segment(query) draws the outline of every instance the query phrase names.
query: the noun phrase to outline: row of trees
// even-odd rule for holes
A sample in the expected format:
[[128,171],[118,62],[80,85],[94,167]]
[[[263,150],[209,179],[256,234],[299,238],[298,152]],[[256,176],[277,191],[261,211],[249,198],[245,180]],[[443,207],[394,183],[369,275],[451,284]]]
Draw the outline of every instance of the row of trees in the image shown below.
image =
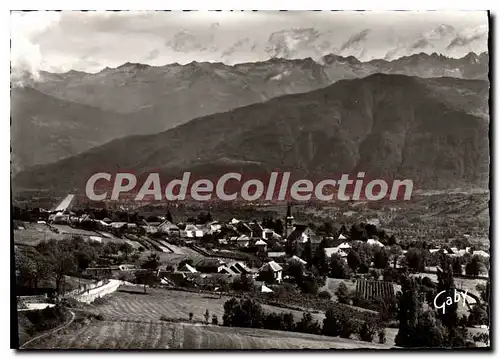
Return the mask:
[[350,338],[353,334],[357,334],[361,340],[372,342],[378,331],[379,342],[385,343],[385,332],[383,328],[379,327],[375,321],[366,322],[362,322],[353,318],[344,312],[334,307],[327,310],[322,325],[313,318],[312,314],[308,312],[304,313],[300,321],[295,321],[292,313],[265,313],[260,304],[250,299],[242,299],[230,298],[224,305],[223,326],[261,328],[275,330],[292,331],[313,334],[321,334],[331,336],[339,336],[345,338]]

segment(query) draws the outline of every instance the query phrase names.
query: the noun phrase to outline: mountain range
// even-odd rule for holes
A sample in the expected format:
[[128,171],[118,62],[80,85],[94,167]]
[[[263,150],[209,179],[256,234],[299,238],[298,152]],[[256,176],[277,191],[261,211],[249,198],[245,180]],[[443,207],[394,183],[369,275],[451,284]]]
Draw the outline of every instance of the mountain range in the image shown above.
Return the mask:
[[[337,174],[364,171],[370,177],[413,179],[416,187],[432,189],[476,186],[487,187],[489,172],[489,146],[488,141],[489,119],[488,99],[489,83],[482,79],[464,79],[448,77],[432,78],[378,73],[361,78],[339,80],[333,84],[309,92],[286,95],[227,111],[197,118],[169,130],[155,134],[130,136],[115,140],[72,157],[47,165],[34,167],[18,174],[13,180],[17,188],[55,189],[69,191],[82,191],[89,175],[97,171],[115,172],[120,170],[141,173],[154,170],[169,175],[188,170],[201,174],[211,175],[232,170],[257,173],[275,170],[293,170],[305,175],[329,177]],[[309,62],[312,69],[321,69],[316,80],[328,75],[327,66]],[[357,63],[356,59],[331,57],[332,62]],[[473,62],[470,57],[459,60],[464,63]]]
[[23,79],[22,86],[13,86],[11,98],[12,110],[12,171],[16,173],[31,166],[50,163],[78,154],[109,141],[129,135],[152,134],[167,130],[196,118],[232,110],[247,105],[261,103],[283,95],[305,93],[326,87],[340,80],[360,78],[376,73],[413,75],[426,78],[448,76],[467,79],[487,79],[489,66],[487,53],[476,54],[470,53],[461,58],[450,58],[435,54],[420,53],[393,60],[374,60],[363,62],[352,56],[345,57],[329,54],[314,62],[311,58],[292,60],[274,58],[261,62],[237,64],[232,66],[221,63],[203,63],[193,62],[185,65],[173,64],[161,66],[127,63],[114,69],[108,68],[94,74],[75,71],[64,73],[41,72],[36,81],[29,77]]

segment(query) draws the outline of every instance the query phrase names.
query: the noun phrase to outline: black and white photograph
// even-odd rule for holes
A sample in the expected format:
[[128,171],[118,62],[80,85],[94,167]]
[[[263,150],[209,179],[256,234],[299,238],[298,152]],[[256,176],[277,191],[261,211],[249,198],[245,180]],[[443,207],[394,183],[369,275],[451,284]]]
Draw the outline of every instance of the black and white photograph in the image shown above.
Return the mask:
[[262,10],[82,11],[10,11],[10,84],[11,348],[26,351],[54,349],[205,350],[287,351],[299,349],[330,350],[491,350],[491,177],[491,13],[487,10],[391,11]]

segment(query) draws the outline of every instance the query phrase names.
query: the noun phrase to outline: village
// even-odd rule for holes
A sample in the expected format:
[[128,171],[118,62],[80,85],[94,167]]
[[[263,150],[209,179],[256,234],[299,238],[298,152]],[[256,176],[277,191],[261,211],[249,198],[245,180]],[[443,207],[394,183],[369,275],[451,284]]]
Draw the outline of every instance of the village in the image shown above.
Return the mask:
[[[168,290],[215,294],[219,297],[251,298],[261,304],[321,314],[328,306],[337,305],[337,310],[353,313],[354,317],[376,315],[389,332],[397,324],[398,292],[402,289],[401,275],[408,275],[418,281],[426,305],[432,307],[435,294],[439,292],[441,279],[448,265],[454,279],[454,287],[462,293],[465,305],[457,308],[470,328],[487,328],[487,303],[483,300],[489,281],[489,253],[475,243],[465,234],[444,244],[440,241],[399,240],[390,232],[371,223],[357,223],[350,225],[328,222],[318,225],[301,221],[301,212],[288,203],[284,218],[265,217],[246,220],[235,218],[219,222],[209,211],[201,211],[198,216],[176,221],[169,209],[164,216],[144,217],[122,211],[120,215],[104,209],[71,209],[74,196],[69,195],[53,210],[17,210],[14,219],[14,237],[18,268],[18,297],[22,307],[38,301],[41,293],[48,301],[62,302],[75,295],[82,295],[91,288],[113,285],[113,290],[127,286],[135,286],[135,291]],[[24,263],[33,263],[38,270],[23,268]],[[67,257],[66,265],[54,264],[49,261],[63,261]],[[40,267],[54,267],[53,273]],[[50,278],[59,278],[52,286]]]

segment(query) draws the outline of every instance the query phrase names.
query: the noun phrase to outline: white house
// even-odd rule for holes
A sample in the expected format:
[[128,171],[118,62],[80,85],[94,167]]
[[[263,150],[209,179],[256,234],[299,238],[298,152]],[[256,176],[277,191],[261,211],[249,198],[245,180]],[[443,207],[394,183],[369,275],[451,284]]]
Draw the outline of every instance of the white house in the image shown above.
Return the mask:
[[259,273],[268,272],[272,273],[272,277],[278,282],[282,282],[282,273],[283,269],[279,264],[274,261],[270,261],[262,266],[259,270]]
[[287,260],[288,263],[295,262],[297,262],[303,265],[306,265],[307,263],[306,261],[295,255],[293,256]]
[[346,240],[347,238],[341,233],[338,238],[340,240]]
[[329,247],[331,248],[326,248],[324,249],[326,258],[330,258],[333,254],[337,254],[339,255],[343,258],[347,257],[348,253],[342,249],[338,247]]
[[240,247],[248,247],[248,246],[250,242],[250,238],[246,235],[240,235],[236,240],[237,246]]
[[193,224],[188,224],[182,233],[185,237],[190,238],[199,238],[203,237],[203,231],[195,225]]
[[350,244],[346,242],[341,243],[340,245],[336,246],[341,249],[348,249],[352,248]]
[[254,246],[258,248],[258,250],[262,251],[266,251],[267,247],[267,243],[261,239],[256,242],[255,242]]
[[367,242],[367,244],[371,245],[375,245],[380,247],[384,247],[384,243],[383,245],[379,240],[373,239],[368,239]]

